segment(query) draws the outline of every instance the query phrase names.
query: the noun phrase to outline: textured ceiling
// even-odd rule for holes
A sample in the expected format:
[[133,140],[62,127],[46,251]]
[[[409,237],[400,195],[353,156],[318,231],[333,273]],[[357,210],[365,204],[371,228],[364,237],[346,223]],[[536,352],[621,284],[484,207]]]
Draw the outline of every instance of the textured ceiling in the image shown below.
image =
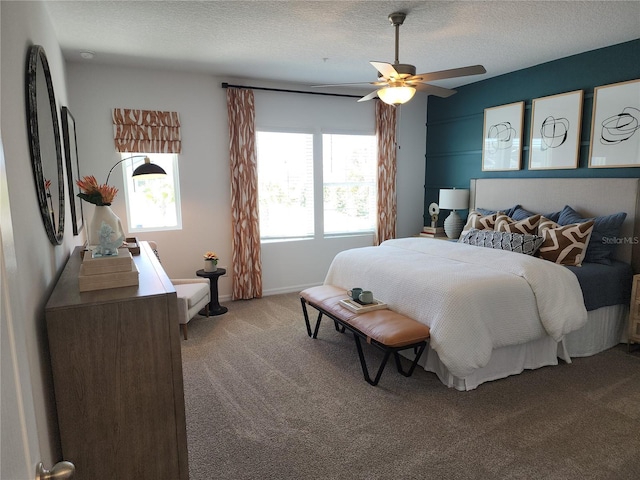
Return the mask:
[[207,72],[220,76],[307,84],[375,81],[377,72],[367,62],[373,60],[392,63],[394,59],[394,30],[387,17],[394,11],[406,11],[407,17],[400,31],[399,62],[414,64],[419,74],[481,63],[488,70],[486,75],[432,82],[445,87],[454,87],[589,50],[640,38],[640,1],[80,1],[48,1],[47,6],[63,53],[69,61],[84,61],[79,54],[86,50],[95,52],[94,63],[129,65]]

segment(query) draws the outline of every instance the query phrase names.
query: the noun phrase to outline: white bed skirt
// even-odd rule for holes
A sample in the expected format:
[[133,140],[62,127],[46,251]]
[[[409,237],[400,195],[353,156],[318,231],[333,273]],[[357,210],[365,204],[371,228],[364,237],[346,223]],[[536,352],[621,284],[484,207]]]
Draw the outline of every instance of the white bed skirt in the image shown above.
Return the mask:
[[565,337],[565,345],[570,356],[573,357],[581,357],[590,356],[610,348],[621,342],[626,342],[628,336],[627,325],[627,321],[629,309],[628,305],[614,305],[616,306],[605,307],[588,312],[588,321],[583,327],[569,334]]
[[428,346],[419,363],[425,370],[435,373],[443,384],[461,391],[473,390],[483,383],[518,374],[527,369],[534,369],[558,364],[558,357],[571,364],[571,356],[590,356],[612,347],[625,340],[628,308],[624,305],[617,305],[588,312],[588,321],[584,327],[568,335],[559,344],[550,337],[546,337],[524,344],[495,349],[488,364],[463,378],[452,375],[441,361],[437,353]]

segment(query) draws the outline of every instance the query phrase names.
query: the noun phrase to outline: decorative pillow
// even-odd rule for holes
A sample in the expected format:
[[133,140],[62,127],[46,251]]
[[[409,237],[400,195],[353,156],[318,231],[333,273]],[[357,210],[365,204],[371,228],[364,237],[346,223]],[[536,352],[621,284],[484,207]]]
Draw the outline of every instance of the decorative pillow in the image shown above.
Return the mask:
[[513,233],[517,233],[533,235],[537,234],[541,216],[538,214],[519,221],[514,220],[505,215],[499,215],[496,220],[495,231]]
[[581,266],[583,260],[592,234],[594,223],[592,220],[587,222],[564,225],[560,225],[542,216],[538,231],[544,240],[538,252],[538,256],[542,258],[559,264],[566,265]]
[[461,242],[463,238],[471,229],[485,230],[494,230],[496,220],[499,215],[502,215],[502,212],[497,212],[492,214],[486,215],[481,214],[476,210],[472,210],[469,214],[465,225],[459,237],[459,242]]
[[516,233],[500,232],[488,230],[482,230],[472,229],[462,238],[461,242],[472,245],[510,251],[529,255],[533,255],[539,248],[543,242],[543,238],[537,235],[532,235]]
[[493,210],[481,208],[477,208],[474,210],[483,215],[491,215],[495,213],[502,213],[507,215],[508,216],[513,218],[513,215],[516,210],[521,208],[521,206],[520,205],[516,205],[510,208],[498,210]]
[[488,229],[489,230],[493,230],[495,226],[496,218],[502,213],[495,213],[488,215],[484,215],[480,213],[476,210],[473,210],[469,215],[466,223],[463,229],[465,232],[474,228],[480,230]]
[[[517,221],[523,220],[529,217],[536,215],[536,213],[529,211],[518,205],[518,206],[514,207],[514,211],[512,213],[509,217]],[[559,219],[561,212],[553,212],[551,213],[543,214],[543,216],[557,223]]]
[[584,260],[585,262],[598,263],[608,265],[612,264],[611,260],[617,243],[616,241],[607,240],[619,237],[621,227],[627,215],[625,212],[621,212],[606,216],[588,218],[584,218],[569,206],[565,206],[560,215],[558,222],[561,225],[567,225],[573,223],[581,223],[590,221],[594,221],[594,227]]

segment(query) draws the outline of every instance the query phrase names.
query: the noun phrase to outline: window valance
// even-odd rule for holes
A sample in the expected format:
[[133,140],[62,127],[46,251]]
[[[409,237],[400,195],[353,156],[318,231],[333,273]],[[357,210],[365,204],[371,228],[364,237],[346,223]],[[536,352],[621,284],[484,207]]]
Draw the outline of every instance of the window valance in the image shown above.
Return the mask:
[[166,153],[181,153],[181,137],[179,116],[177,112],[114,108],[112,114],[115,150],[119,152]]

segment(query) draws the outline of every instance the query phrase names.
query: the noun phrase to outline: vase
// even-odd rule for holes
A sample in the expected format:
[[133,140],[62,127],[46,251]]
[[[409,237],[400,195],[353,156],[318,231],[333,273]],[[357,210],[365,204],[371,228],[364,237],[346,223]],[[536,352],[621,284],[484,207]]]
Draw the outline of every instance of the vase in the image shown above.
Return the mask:
[[120,219],[107,204],[102,206],[95,206],[93,215],[87,231],[88,243],[90,245],[100,245],[100,232],[103,222],[110,226],[114,232],[111,237],[112,241],[122,237],[124,242],[124,230]]
[[217,262],[213,260],[205,260],[204,265],[204,271],[207,272],[215,272],[217,269]]

